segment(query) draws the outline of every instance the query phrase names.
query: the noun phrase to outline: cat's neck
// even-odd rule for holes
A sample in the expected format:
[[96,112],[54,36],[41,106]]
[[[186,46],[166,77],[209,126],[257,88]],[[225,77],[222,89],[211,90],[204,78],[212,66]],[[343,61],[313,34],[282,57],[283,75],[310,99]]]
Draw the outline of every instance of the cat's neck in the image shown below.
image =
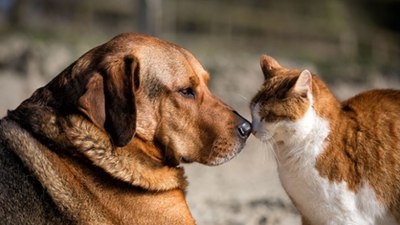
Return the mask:
[[330,133],[328,120],[324,119],[317,115],[317,113],[311,105],[303,118],[294,122],[284,122],[284,127],[281,132],[281,138],[279,137],[275,141],[275,147],[277,151],[275,151],[278,161],[278,166],[283,166],[300,171],[298,167],[302,167],[314,164],[316,156],[319,155],[323,148],[324,142]]
[[334,141],[338,141],[349,140],[349,137],[343,138],[348,132],[352,132],[357,126],[357,120],[353,120],[356,115],[350,110],[346,109],[346,103],[343,103],[338,100],[322,81],[318,79],[313,79],[313,92],[314,100],[313,107],[315,110],[317,116],[323,120],[327,121],[329,128],[329,137],[330,141],[324,145],[326,149]]
[[322,118],[327,120],[330,121],[337,119],[337,117],[340,117],[341,111],[341,103],[321,80],[315,77],[313,80],[312,92],[313,98],[313,107],[315,110],[317,115]]
[[275,146],[278,159],[282,165],[287,165],[292,169],[298,166],[304,166],[314,164],[316,158],[324,149],[326,140],[337,128],[338,122],[342,116],[341,108],[341,104],[323,82],[317,79],[313,79],[312,95],[310,97],[311,104],[302,119],[292,122],[284,122],[283,126],[287,133],[285,131],[281,132],[281,138],[275,139]]

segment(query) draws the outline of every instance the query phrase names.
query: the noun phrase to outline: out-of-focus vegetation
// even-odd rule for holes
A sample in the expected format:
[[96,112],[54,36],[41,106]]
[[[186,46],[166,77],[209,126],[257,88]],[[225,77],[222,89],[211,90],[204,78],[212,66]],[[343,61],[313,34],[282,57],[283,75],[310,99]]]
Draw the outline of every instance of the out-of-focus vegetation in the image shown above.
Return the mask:
[[298,1],[282,0],[278,1],[268,0],[119,0],[112,1],[104,0],[71,0],[67,1],[49,0],[0,0],[0,35],[5,36],[11,32],[19,32],[24,35],[40,39],[54,38],[72,43],[86,39],[88,43],[100,43],[121,32],[132,31],[148,33],[178,43],[201,55],[236,55],[243,58],[242,53],[251,54],[267,53],[277,57],[313,64],[321,75],[330,81],[341,79],[356,81],[366,81],[372,76],[399,76],[400,44],[400,2],[396,0],[370,0],[360,1],[322,0]]

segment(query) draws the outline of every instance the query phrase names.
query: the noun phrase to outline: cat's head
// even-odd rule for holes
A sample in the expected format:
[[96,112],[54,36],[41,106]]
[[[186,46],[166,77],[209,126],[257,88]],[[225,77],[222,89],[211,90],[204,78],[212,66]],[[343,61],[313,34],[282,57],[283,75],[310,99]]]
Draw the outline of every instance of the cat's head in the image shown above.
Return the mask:
[[264,141],[268,141],[273,138],[276,141],[284,140],[291,136],[300,134],[305,135],[311,129],[309,120],[312,120],[313,109],[312,82],[313,77],[308,70],[301,71],[288,69],[283,67],[273,58],[269,56],[263,55],[260,61],[261,66],[264,76],[264,82],[261,88],[251,101],[251,107],[253,123],[253,132],[256,137]]

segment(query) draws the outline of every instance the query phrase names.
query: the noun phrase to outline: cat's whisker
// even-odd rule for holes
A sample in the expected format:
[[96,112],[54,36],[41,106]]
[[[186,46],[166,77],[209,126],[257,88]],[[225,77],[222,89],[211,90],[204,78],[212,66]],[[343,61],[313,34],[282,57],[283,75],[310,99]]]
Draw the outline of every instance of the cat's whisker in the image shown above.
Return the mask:
[[266,151],[268,155],[268,158],[271,158],[271,153],[273,158],[274,157],[275,157],[272,151],[273,151],[271,148],[270,144],[267,142],[263,142],[264,145],[266,150],[268,151]]
[[[310,166],[310,164],[312,161],[312,157],[309,157],[305,156],[304,151],[305,150],[309,149],[308,148],[309,143],[304,145],[299,145],[299,146],[293,149],[291,149],[287,155],[287,164],[295,165],[293,164],[299,165],[303,165],[302,167]],[[297,163],[301,161],[302,163]]]
[[269,150],[267,144],[267,142],[266,144],[263,140],[262,142],[258,142],[261,144],[257,146],[262,150],[260,151],[266,151],[267,150],[268,151]]
[[260,142],[261,144],[260,143],[259,147],[263,153],[264,151],[265,153],[265,159],[268,160],[270,152],[269,154],[269,148],[268,144],[264,142]]
[[248,101],[248,98],[240,94],[237,95],[242,98],[244,100]]
[[287,154],[286,161],[288,165],[296,165],[300,164],[298,163],[301,159],[302,157],[302,152],[300,151],[293,150],[295,151],[291,151],[289,152],[291,153]]
[[281,164],[281,163],[278,156],[276,152],[276,149],[278,149],[275,141],[273,137],[271,138],[272,144],[270,144],[272,149],[272,151],[276,160],[276,161],[279,167]]
[[265,141],[263,142],[266,147],[268,150],[268,152],[271,152],[276,161],[279,166],[280,164],[280,162],[276,152],[275,153],[276,145],[275,147],[275,142],[272,137],[269,141]]

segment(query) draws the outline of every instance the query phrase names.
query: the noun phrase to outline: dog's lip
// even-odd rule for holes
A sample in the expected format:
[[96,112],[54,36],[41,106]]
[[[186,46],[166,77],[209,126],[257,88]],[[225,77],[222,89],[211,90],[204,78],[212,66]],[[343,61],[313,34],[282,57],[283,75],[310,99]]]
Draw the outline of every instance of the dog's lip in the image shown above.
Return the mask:
[[183,156],[182,158],[181,156],[181,161],[184,163],[191,163],[194,161],[189,159],[188,158]]

